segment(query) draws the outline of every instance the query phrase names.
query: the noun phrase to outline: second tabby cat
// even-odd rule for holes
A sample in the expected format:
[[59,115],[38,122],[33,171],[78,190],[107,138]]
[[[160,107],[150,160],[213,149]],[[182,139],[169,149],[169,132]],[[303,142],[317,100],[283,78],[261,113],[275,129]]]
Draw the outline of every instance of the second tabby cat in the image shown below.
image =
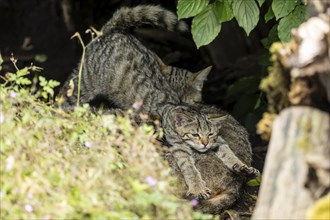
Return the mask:
[[[231,116],[213,107],[202,105],[198,108],[202,113],[196,117],[196,113],[191,113],[183,109],[181,113],[177,111],[176,116],[173,121],[169,118],[169,124],[174,126],[171,128],[166,127],[167,132],[174,132],[182,138],[188,144],[174,145],[167,153],[166,158],[179,180],[179,190],[178,194],[186,198],[192,199],[190,185],[196,185],[195,188],[206,187],[205,194],[201,194],[200,198],[207,199],[198,201],[197,209],[207,213],[216,214],[232,205],[240,195],[240,190],[245,179],[245,176],[255,176],[260,175],[258,171],[250,166],[252,159],[251,147],[246,130]],[[196,126],[197,122],[201,126]]]

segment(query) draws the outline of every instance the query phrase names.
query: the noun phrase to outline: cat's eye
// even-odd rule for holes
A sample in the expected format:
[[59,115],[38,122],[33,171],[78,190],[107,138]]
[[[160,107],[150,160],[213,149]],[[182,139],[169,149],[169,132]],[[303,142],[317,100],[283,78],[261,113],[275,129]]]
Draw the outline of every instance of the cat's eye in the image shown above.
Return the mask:
[[211,136],[215,135],[215,133],[209,133],[209,136]]
[[195,133],[196,134],[190,134],[194,137],[199,137],[199,134]]

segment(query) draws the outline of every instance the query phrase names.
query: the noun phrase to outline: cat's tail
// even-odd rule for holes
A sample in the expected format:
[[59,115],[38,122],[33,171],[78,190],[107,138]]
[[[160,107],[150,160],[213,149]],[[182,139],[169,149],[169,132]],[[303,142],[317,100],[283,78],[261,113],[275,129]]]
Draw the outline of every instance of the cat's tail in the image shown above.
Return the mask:
[[115,12],[113,16],[103,27],[103,34],[104,34],[113,30],[127,30],[132,27],[138,27],[145,24],[159,27],[164,28],[170,31],[174,31],[184,32],[188,30],[188,27],[185,22],[179,21],[176,15],[172,12],[159,6],[145,5],[140,5],[135,7],[130,8],[126,7],[121,8]]

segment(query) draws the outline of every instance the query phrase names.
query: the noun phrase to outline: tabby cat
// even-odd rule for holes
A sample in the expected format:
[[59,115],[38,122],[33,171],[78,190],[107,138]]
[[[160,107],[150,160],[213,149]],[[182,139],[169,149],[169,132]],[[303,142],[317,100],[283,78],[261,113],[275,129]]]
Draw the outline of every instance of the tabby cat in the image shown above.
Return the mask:
[[[186,119],[182,117],[185,113],[195,118],[195,129],[205,125],[202,129],[207,128],[214,130],[213,134],[209,133],[215,141],[220,138],[217,134],[218,130],[216,127],[220,117],[210,118],[188,106],[180,105],[182,97],[170,87],[168,80],[164,77],[164,73],[161,72],[163,68],[153,53],[140,43],[130,32],[130,28],[139,26],[143,24],[149,24],[165,28],[169,30],[185,31],[187,28],[185,24],[177,21],[176,17],[173,13],[163,9],[158,6],[139,6],[132,8],[122,8],[115,12],[112,19],[103,27],[103,35],[87,45],[81,80],[80,99],[80,103],[88,103],[100,96],[107,100],[112,102],[113,106],[125,110],[130,108],[136,102],[142,102],[141,111],[161,119],[166,139],[172,146],[173,154],[177,161],[189,187],[188,193],[195,198],[209,198],[210,190],[205,186],[205,182],[200,178],[200,174],[194,166],[189,145],[194,141],[188,142],[172,130],[173,126],[173,119],[176,123],[183,124]],[[78,93],[77,89],[78,85],[78,71],[74,71],[64,85],[60,93],[64,100],[61,104],[64,109],[69,109],[76,104]],[[191,175],[197,175],[191,182]],[[216,145],[223,144],[223,142],[213,143]],[[200,86],[197,91],[201,91]]]
[[[168,112],[163,117],[162,125],[164,129],[165,136],[167,137],[166,141],[171,145],[169,153],[172,157],[171,163],[176,165],[181,174],[184,178],[184,183],[187,187],[186,197],[193,198],[206,199],[210,197],[209,183],[204,181],[201,175],[200,169],[196,168],[194,160],[196,155],[210,152],[218,158],[224,166],[217,171],[221,173],[224,170],[231,170],[237,173],[246,176],[259,176],[259,171],[246,165],[250,165],[252,158],[251,148],[246,130],[231,116],[209,106],[200,105],[195,111],[192,107],[189,108],[180,106]],[[219,175],[213,174],[215,179],[219,178]],[[219,193],[219,191],[216,187],[214,190]]]
[[[147,24],[160,27],[165,28],[171,31],[178,31],[182,32],[187,30],[186,24],[178,21],[176,16],[171,12],[164,9],[158,6],[141,5],[133,8],[122,8],[115,12],[112,18],[102,29],[103,35],[99,37],[87,45],[86,50],[86,55],[82,74],[80,103],[89,103],[99,97],[110,102],[112,106],[125,110],[131,107],[136,101],[143,101],[142,111],[149,114],[159,115],[161,111],[161,107],[164,103],[177,105],[180,101],[180,97],[173,90],[161,72],[162,68],[155,54],[139,42],[131,33],[131,28]],[[65,83],[60,92],[61,100],[60,104],[62,108],[70,110],[77,103],[78,89],[78,70],[75,70]],[[193,85],[189,85],[185,91],[190,94],[200,94],[201,85],[199,83],[197,93]],[[183,72],[178,68],[173,68],[172,71]],[[197,75],[206,72],[201,70]],[[67,93],[73,89],[72,94]]]

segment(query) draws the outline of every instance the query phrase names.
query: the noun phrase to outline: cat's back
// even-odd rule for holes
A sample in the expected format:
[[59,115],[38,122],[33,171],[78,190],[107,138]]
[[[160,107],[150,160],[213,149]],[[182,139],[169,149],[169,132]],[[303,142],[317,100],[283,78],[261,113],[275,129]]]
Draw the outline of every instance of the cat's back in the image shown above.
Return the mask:
[[[166,103],[176,104],[180,103],[179,97],[171,88],[163,75],[161,74],[159,65],[154,58],[154,54],[150,51],[131,34],[131,28],[139,27],[144,24],[162,27],[172,31],[178,30],[182,31],[186,29],[186,25],[178,21],[175,14],[158,6],[141,5],[131,8],[122,8],[116,11],[114,15],[103,28],[103,34],[87,45],[83,64],[81,82],[78,83],[78,70],[75,70],[73,74],[69,77],[63,88],[61,93],[66,101],[65,105],[70,105],[75,104],[79,93],[77,89],[81,83],[80,96],[80,103],[90,103],[95,97],[100,96],[106,100],[110,100],[117,107],[123,109],[131,108],[135,102],[142,102],[142,112],[153,114],[158,114],[159,107]],[[71,87],[74,91],[70,97],[67,92]],[[70,81],[73,81],[74,85],[70,87]]]

